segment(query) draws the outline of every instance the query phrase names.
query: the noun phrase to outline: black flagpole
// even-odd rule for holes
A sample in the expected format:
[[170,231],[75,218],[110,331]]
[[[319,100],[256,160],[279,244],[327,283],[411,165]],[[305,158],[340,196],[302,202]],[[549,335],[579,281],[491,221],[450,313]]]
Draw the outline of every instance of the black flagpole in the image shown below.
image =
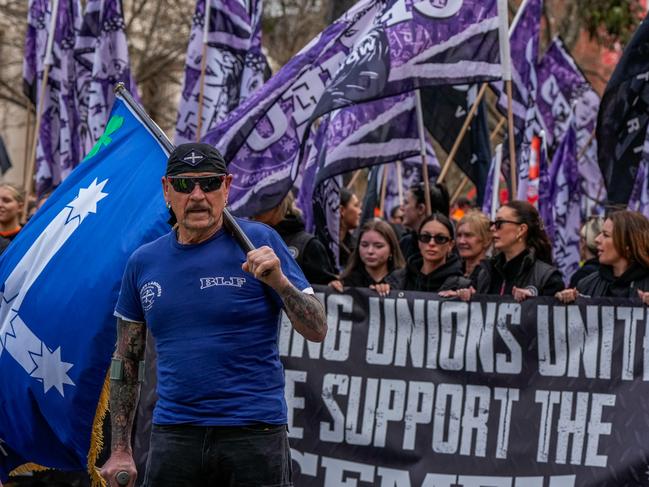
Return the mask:
[[[115,87],[114,91],[117,97],[121,98],[136,114],[152,134],[161,144],[168,155],[176,148],[160,128],[151,118],[137,101],[132,96],[124,84],[120,82]],[[224,225],[234,237],[242,249],[246,253],[256,249],[227,208],[223,208],[223,219]]]

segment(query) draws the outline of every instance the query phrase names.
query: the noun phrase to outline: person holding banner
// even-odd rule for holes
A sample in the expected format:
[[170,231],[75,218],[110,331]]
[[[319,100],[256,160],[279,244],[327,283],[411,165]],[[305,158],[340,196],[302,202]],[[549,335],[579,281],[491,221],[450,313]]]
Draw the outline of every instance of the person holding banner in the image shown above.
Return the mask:
[[404,268],[405,261],[399,247],[396,235],[390,224],[382,220],[374,219],[366,222],[361,228],[358,239],[358,243],[351,255],[348,264],[339,279],[333,281],[328,284],[339,292],[343,292],[343,286],[352,287],[368,287],[374,289],[382,296],[388,296],[391,287],[385,282],[391,272]]
[[459,220],[456,233],[456,243],[459,255],[463,262],[464,276],[471,280],[474,287],[480,270],[480,266],[485,260],[492,243],[492,236],[490,230],[490,222],[486,215],[480,211],[474,210],[467,213]]
[[[400,240],[400,246],[403,254],[407,261],[412,255],[419,255],[418,235],[417,232],[421,226],[423,221],[429,216],[426,210],[425,197],[425,186],[423,182],[411,186],[407,192],[402,206],[403,216],[403,224],[410,232],[405,234]],[[448,217],[450,209],[450,200],[447,188],[442,184],[431,182],[430,187],[430,194],[431,212],[437,212]]]
[[595,240],[599,264],[599,270],[580,280],[575,288],[566,289],[556,294],[557,299],[565,303],[572,303],[579,297],[632,297],[639,296],[645,305],[649,305],[649,220],[638,212],[624,210],[611,213],[604,222],[601,231]]
[[147,327],[155,338],[158,362],[157,401],[154,412],[149,454],[144,484],[148,487],[191,485],[292,485],[290,452],[287,435],[287,408],[284,396],[284,374],[278,351],[278,322],[283,308],[294,328],[308,340],[323,341],[327,328],[324,309],[278,234],[262,223],[237,220],[256,248],[245,255],[235,238],[223,227],[223,214],[232,180],[222,155],[208,144],[191,143],[178,146],[170,155],[162,182],[164,197],[177,226],[169,233],[135,251],[127,263],[115,312],[118,319],[117,346],[110,369],[111,455],[100,474],[113,486],[118,486],[118,475],[131,477],[127,485],[133,486],[137,475],[131,449],[131,430],[138,396]]
[[473,294],[511,295],[519,302],[534,296],[552,296],[565,287],[560,273],[552,264],[552,252],[550,243],[537,210],[527,201],[514,200],[499,208],[496,214],[496,220],[491,223],[494,250],[498,253],[481,266],[476,281],[476,286],[459,290],[453,295],[468,301]]
[[392,289],[429,292],[436,292],[451,291],[470,286],[470,281],[463,276],[461,261],[453,251],[454,241],[454,232],[453,225],[448,217],[440,213],[434,213],[423,221],[417,235],[419,246],[419,255],[413,255],[408,259],[406,267],[391,274],[386,280]]
[[576,288],[578,282],[585,277],[599,270],[599,261],[597,255],[597,246],[596,239],[600,234],[603,221],[602,217],[592,217],[581,226],[580,233],[580,242],[579,246],[580,254],[583,264],[570,278],[569,288]]

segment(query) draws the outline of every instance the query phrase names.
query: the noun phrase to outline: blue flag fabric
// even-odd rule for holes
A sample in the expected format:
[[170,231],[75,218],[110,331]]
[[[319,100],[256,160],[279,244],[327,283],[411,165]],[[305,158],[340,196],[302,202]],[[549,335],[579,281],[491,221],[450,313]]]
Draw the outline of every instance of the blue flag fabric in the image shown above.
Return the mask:
[[115,341],[115,320],[113,313],[126,260],[137,247],[168,232],[168,215],[160,188],[160,179],[165,170],[166,156],[160,145],[118,97],[104,134],[85,160],[58,188],[14,240],[0,260],[1,303],[0,310],[0,481],[6,481],[11,471],[28,463],[65,470],[84,470],[95,452],[96,444],[91,442],[93,422],[107,399],[102,390]]

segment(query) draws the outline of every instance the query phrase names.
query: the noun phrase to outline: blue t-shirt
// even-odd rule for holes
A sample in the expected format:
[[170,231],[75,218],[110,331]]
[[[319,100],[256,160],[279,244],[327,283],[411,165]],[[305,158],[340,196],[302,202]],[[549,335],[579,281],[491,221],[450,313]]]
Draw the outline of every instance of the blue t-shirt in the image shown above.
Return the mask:
[[[282,301],[273,290],[241,269],[245,254],[231,235],[222,229],[207,241],[193,245],[178,244],[174,231],[137,249],[130,258],[125,270],[115,314],[129,321],[145,322],[155,338],[158,358],[158,398],[153,417],[154,424],[243,425],[259,422],[282,424],[287,423],[283,371],[278,352],[278,327]],[[310,286],[282,240],[274,230],[261,223],[237,220],[256,248],[266,244],[273,249],[281,262],[282,271],[298,290],[310,292]]]

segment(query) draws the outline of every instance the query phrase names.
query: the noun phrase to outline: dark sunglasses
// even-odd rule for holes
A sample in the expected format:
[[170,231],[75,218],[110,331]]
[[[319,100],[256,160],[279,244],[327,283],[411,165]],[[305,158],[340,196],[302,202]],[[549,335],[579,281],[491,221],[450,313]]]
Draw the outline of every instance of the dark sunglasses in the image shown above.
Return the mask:
[[215,175],[213,176],[202,176],[194,177],[176,176],[167,178],[173,188],[176,192],[188,194],[192,192],[198,183],[200,188],[204,193],[212,192],[218,190],[219,190],[225,178],[225,175]]
[[495,227],[496,230],[500,230],[503,224],[508,223],[519,225],[523,224],[522,223],[517,221],[506,220],[502,219],[497,219],[499,220],[491,221],[489,225]]
[[436,245],[443,245],[450,242],[451,238],[445,235],[439,235],[441,234],[432,235],[427,233],[423,233],[418,235],[418,241],[428,245],[432,239]]

